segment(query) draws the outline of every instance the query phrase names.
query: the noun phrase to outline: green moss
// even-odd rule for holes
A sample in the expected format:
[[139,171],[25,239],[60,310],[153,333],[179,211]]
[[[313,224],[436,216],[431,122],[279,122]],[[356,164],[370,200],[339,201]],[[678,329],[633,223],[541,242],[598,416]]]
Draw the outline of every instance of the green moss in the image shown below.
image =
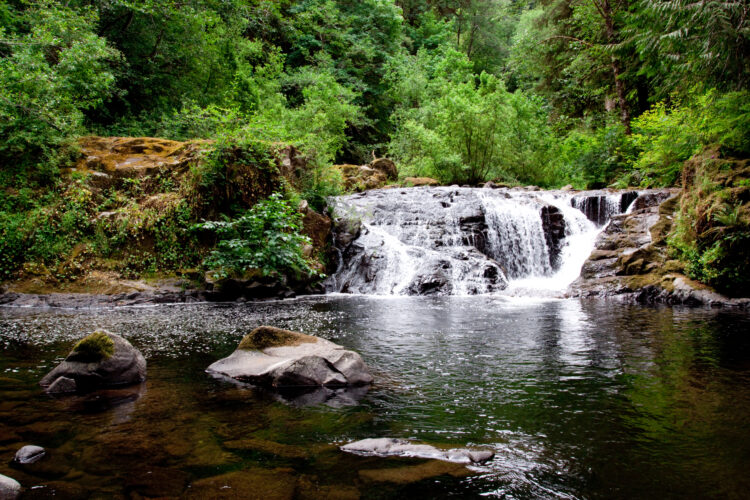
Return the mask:
[[314,337],[296,332],[290,331],[268,326],[262,326],[257,328],[243,338],[237,349],[246,350],[260,350],[272,347],[293,346],[303,343],[312,343],[318,340]]
[[70,360],[88,362],[95,362],[107,359],[114,354],[114,342],[104,331],[96,331],[80,341],[74,346],[72,354],[68,359]]

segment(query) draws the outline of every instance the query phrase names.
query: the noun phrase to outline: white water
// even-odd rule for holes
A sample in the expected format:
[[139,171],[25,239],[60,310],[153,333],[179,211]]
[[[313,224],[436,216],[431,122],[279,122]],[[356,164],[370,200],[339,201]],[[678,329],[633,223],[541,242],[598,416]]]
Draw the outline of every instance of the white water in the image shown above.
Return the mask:
[[[441,187],[380,190],[336,198],[333,211],[337,217],[361,222],[360,236],[348,248],[340,248],[343,257],[340,269],[328,281],[329,291],[375,295],[456,295],[497,294],[516,296],[561,296],[578,275],[583,264],[592,251],[597,236],[612,215],[621,211],[621,194],[582,193],[530,192],[520,190]],[[555,259],[545,234],[551,234],[542,217],[543,207],[563,216],[565,238],[558,244],[559,258]],[[586,215],[578,208],[587,209]]]

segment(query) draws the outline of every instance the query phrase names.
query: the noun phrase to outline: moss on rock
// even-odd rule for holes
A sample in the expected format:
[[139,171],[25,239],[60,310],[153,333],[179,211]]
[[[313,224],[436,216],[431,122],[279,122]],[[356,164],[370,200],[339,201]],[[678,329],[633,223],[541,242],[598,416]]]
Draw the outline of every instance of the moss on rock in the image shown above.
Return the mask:
[[74,346],[73,351],[67,360],[71,360],[86,362],[98,362],[110,358],[114,353],[115,346],[113,341],[106,332],[100,331],[96,331],[80,341]]
[[315,337],[296,332],[268,326],[260,326],[244,337],[237,348],[243,350],[260,350],[273,347],[294,346],[304,343],[313,343],[318,341]]

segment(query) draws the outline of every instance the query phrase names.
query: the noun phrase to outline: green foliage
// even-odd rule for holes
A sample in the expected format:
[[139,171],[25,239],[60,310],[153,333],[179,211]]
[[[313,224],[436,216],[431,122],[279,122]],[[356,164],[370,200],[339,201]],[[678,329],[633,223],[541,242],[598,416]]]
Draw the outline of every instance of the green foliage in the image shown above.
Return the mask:
[[635,153],[634,149],[621,124],[616,124],[605,128],[600,128],[594,131],[573,130],[565,138],[560,148],[561,173],[567,181],[581,188],[599,188],[607,186],[625,172],[632,164]]
[[512,181],[548,184],[552,153],[552,134],[547,122],[547,114],[541,101],[520,92],[509,93],[499,79],[484,72],[476,82],[469,62],[464,55],[448,48],[436,54],[421,51],[415,56],[410,56],[392,72],[391,77],[399,83],[394,87],[400,105],[394,114],[397,127],[389,147],[390,153],[401,163],[402,173],[435,177],[443,181],[474,184],[492,178]]
[[201,223],[196,228],[214,232],[218,241],[216,247],[204,262],[204,266],[215,270],[219,276],[225,277],[231,274],[260,269],[265,276],[273,273],[301,275],[317,275],[303,255],[303,247],[310,244],[310,238],[299,234],[301,215],[277,192],[234,219]]
[[730,151],[745,155],[750,154],[750,95],[746,91],[722,94],[713,90],[706,92],[694,91],[687,101],[668,106],[664,103],[660,103],[633,121],[634,133],[632,139],[634,146],[642,152],[633,165],[632,180],[643,186],[669,186],[674,184],[679,177],[684,162],[710,144],[718,144]]
[[30,174],[40,180],[50,182],[57,166],[68,158],[59,149],[73,136],[83,132],[84,112],[100,105],[113,90],[114,78],[109,65],[118,58],[118,53],[107,46],[106,40],[96,35],[97,15],[92,9],[74,9],[51,2],[35,1],[23,13],[22,29],[8,31],[0,25],[0,137],[0,164],[5,168],[20,171],[22,175]]

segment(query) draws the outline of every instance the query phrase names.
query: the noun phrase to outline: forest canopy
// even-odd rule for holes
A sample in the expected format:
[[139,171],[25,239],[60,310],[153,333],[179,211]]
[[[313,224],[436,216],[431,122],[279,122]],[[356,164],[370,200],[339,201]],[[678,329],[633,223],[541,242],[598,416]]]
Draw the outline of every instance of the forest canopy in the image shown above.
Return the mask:
[[39,183],[52,182],[58,166],[70,158],[72,139],[83,134],[153,136],[175,139],[234,137],[295,143],[321,166],[337,162],[362,163],[373,155],[394,157],[404,174],[431,176],[444,182],[473,183],[489,180],[547,186],[670,185],[676,181],[680,163],[712,143],[742,155],[748,152],[749,17],[747,1],[701,2],[650,0],[467,0],[403,1],[383,0],[198,0],[158,2],[152,0],[70,1],[13,0],[0,2],[0,158],[5,174]]

